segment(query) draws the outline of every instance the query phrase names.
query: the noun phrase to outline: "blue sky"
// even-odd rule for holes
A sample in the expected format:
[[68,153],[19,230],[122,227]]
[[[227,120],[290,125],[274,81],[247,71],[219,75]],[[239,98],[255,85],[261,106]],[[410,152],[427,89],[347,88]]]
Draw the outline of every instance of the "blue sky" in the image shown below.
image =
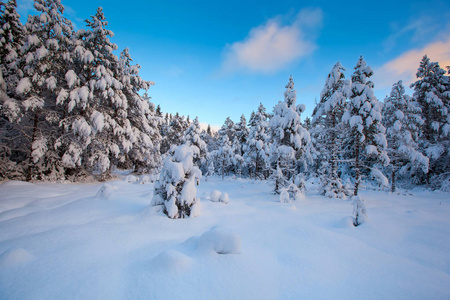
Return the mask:
[[[283,99],[283,91],[291,73],[297,89],[297,103],[305,103],[306,109],[303,118],[310,115],[330,69],[339,60],[347,70],[346,77],[350,77],[359,56],[363,55],[366,61],[374,70],[375,95],[382,101],[393,83],[401,79],[408,83],[413,81],[420,59],[426,52],[432,61],[439,61],[442,67],[450,65],[450,1],[296,1],[171,1],[61,0],[66,9],[65,14],[78,29],[84,28],[84,20],[94,14],[97,7],[101,6],[109,23],[108,28],[116,34],[111,40],[119,46],[119,50],[128,47],[134,62],[141,65],[141,75],[144,79],[155,81],[155,86],[148,90],[153,102],[161,105],[163,111],[198,117],[202,122],[220,126],[229,115],[236,123],[242,113],[248,118],[252,110],[256,110],[261,101],[270,112],[277,102]],[[33,0],[18,0],[19,12],[25,22],[27,14],[34,13]]]

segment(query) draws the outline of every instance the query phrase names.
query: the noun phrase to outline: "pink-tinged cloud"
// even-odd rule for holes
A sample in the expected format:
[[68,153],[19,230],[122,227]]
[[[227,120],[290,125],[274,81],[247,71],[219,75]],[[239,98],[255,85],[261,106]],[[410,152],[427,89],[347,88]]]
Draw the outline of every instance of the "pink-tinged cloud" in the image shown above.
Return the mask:
[[315,33],[322,23],[322,11],[319,9],[304,9],[298,13],[292,24],[282,25],[279,17],[270,20],[265,24],[252,29],[244,40],[236,42],[226,47],[224,60],[222,66],[222,71],[226,73],[237,71],[258,72],[268,73],[280,70],[289,64],[301,58],[311,54],[317,47],[315,40]]
[[376,88],[380,89],[392,86],[392,84],[399,80],[403,80],[404,84],[409,86],[413,82],[416,80],[416,73],[421,60],[425,54],[429,57],[432,62],[438,62],[441,68],[446,68],[446,66],[450,66],[450,37],[447,39],[431,43],[421,49],[414,49],[406,52],[394,59],[386,63],[382,66],[374,70],[374,81]]

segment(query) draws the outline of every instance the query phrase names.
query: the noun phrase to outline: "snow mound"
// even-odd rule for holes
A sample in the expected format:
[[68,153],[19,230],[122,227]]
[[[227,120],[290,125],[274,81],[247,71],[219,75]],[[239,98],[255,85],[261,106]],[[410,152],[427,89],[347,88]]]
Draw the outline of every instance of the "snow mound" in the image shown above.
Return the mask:
[[34,256],[32,255],[26,250],[22,248],[14,248],[7,250],[3,253],[0,256],[0,267],[4,268],[7,267],[11,267],[23,265],[33,260]]
[[162,252],[155,257],[151,262],[152,270],[155,270],[174,273],[179,274],[189,270],[193,263],[193,259],[184,254],[174,250],[168,250]]
[[197,200],[195,204],[191,207],[190,216],[193,217],[197,217],[201,215],[201,202]]
[[241,240],[240,236],[227,227],[221,226],[216,226],[202,235],[199,240],[199,248],[207,249],[211,249],[220,254],[235,254],[240,253],[241,245]]
[[119,187],[115,186],[105,183],[105,185],[104,183],[98,192],[97,191],[96,198],[106,199],[109,199],[110,197],[118,188]]
[[221,192],[217,190],[213,190],[210,195],[210,200],[214,202],[218,202],[220,198],[221,194]]
[[210,195],[210,200],[213,202],[221,202],[225,204],[228,204],[229,202],[229,198],[228,193],[222,192],[221,192],[218,190],[213,190]]
[[220,197],[219,200],[221,202],[227,204],[229,203],[229,198],[228,193],[224,192],[223,192]]
[[141,184],[147,184],[152,183],[152,179],[149,177],[151,176],[145,175],[143,176],[142,176],[139,182]]
[[136,176],[132,175],[128,175],[125,179],[126,182],[131,183],[135,183],[139,181],[139,180]]

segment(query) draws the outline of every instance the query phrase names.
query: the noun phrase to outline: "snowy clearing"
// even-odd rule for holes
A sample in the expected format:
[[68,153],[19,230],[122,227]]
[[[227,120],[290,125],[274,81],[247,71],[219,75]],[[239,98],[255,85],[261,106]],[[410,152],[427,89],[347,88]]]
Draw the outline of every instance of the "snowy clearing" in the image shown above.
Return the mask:
[[[0,185],[0,299],[355,299],[450,299],[450,198],[448,193],[435,193],[417,189],[404,194],[393,195],[378,191],[363,191],[369,221],[356,228],[352,225],[350,200],[330,199],[318,195],[315,186],[309,182],[305,199],[288,204],[280,203],[271,192],[273,188],[268,182],[211,178],[201,181],[197,194],[200,198],[202,212],[200,217],[172,220],[150,204],[153,194],[153,184],[125,178],[103,184],[74,184],[6,182]],[[213,202],[209,198],[214,189],[229,194],[229,203]]]

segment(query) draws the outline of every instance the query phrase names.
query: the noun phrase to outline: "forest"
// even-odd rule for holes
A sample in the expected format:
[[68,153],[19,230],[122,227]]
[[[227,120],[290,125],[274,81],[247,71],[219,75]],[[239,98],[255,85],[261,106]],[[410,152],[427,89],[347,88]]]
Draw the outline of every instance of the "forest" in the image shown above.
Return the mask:
[[0,41],[0,180],[67,181],[109,180],[116,169],[131,169],[136,174],[161,174],[156,186],[155,204],[170,200],[179,208],[174,212],[172,205],[166,205],[166,213],[174,217],[188,216],[195,203],[189,189],[202,176],[220,175],[274,181],[274,193],[280,194],[280,201],[291,201],[303,193],[306,179],[317,178],[321,181],[321,193],[329,197],[344,198],[357,195],[363,181],[372,181],[395,192],[397,186],[408,188],[419,185],[432,189],[450,190],[450,69],[445,70],[425,54],[419,62],[415,82],[411,84],[413,95],[407,95],[402,81],[393,83],[390,95],[382,100],[375,97],[373,90],[376,83],[369,80],[374,72],[361,55],[352,71],[347,71],[338,61],[330,70],[311,117],[301,118],[306,106],[298,103],[293,77],[285,76],[284,99],[269,110],[261,103],[246,121],[244,114],[237,123],[228,117],[219,131],[201,130],[198,119],[165,113],[151,102],[151,87],[154,83],[139,77],[140,66],[134,63],[127,48],[120,52],[111,40],[113,32],[107,29],[108,23],[101,7],[86,21],[86,28],[75,31],[70,20],[63,16],[64,8],[60,1],[36,0],[34,6],[38,13],[30,16],[25,24],[20,23],[16,0],[1,3]]

